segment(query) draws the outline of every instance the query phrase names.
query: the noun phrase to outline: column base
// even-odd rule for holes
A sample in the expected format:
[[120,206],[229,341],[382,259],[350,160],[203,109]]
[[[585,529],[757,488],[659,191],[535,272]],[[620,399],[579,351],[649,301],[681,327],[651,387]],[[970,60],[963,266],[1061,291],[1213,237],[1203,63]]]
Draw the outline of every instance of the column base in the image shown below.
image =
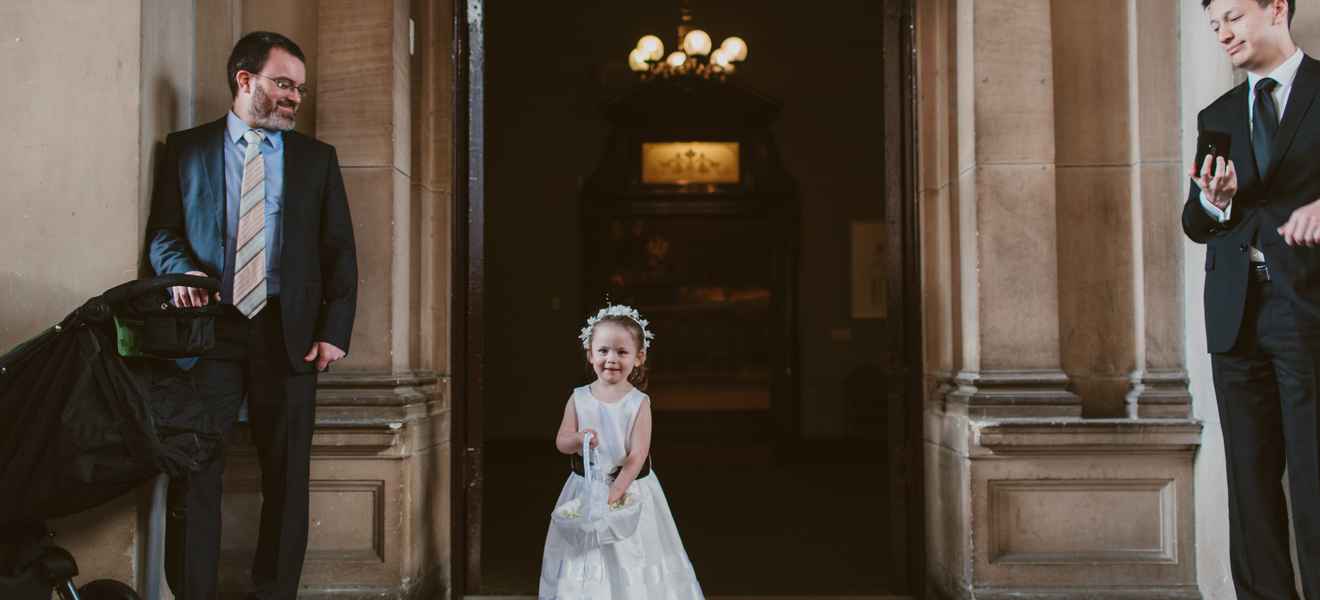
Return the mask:
[[[450,413],[449,380],[428,372],[376,373],[328,373],[319,377],[315,429],[312,441],[309,540],[298,597],[405,599],[431,597],[448,586]],[[247,427],[240,426],[229,443],[223,495],[224,535],[220,569],[220,596],[239,598],[248,589],[261,507],[261,472]]]
[[1145,371],[1134,371],[1131,376],[1131,388],[1126,397],[1127,407],[1127,417],[1132,418],[1189,418],[1192,414],[1192,399],[1188,389],[1189,381],[1185,371],[1180,369],[1153,369]]
[[1083,411],[1080,398],[1068,390],[1069,379],[1061,370],[1002,370],[1000,371],[960,372],[954,378],[955,389],[947,396],[949,405],[946,410],[976,418],[1052,417],[1080,417]]
[[1187,599],[1200,598],[1196,585],[1193,460],[1201,438],[1201,423],[1186,419],[983,418],[941,410],[952,403],[928,405],[925,420],[928,582],[941,598],[958,599]]

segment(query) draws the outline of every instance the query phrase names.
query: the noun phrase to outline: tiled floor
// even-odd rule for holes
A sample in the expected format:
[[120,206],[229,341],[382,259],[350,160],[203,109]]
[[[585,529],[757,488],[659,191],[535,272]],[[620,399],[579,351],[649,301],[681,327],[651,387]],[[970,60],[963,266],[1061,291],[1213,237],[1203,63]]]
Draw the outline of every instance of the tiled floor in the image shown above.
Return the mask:
[[[665,489],[688,552],[707,596],[881,596],[902,591],[891,589],[891,572],[905,561],[890,551],[887,480],[883,450],[875,451],[876,443],[836,445],[825,453],[775,453],[768,444],[726,438],[718,444],[658,443],[654,451],[655,471]],[[548,441],[487,443],[482,594],[494,595],[535,595],[547,520],[567,473],[567,460]]]

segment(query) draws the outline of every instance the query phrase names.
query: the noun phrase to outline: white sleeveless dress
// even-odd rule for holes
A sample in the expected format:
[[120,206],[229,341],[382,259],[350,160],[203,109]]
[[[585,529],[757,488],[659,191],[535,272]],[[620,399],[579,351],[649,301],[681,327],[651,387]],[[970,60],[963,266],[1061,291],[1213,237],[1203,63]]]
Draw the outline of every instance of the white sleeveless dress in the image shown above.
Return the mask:
[[[578,554],[552,527],[546,539],[539,590],[539,600],[702,600],[703,596],[692,565],[684,549],[665,495],[653,470],[649,475],[632,483],[629,490],[643,502],[641,520],[635,533],[627,539]],[[636,388],[615,403],[601,402],[591,394],[588,386],[574,390],[573,400],[580,429],[594,429],[600,435],[596,458],[607,473],[624,463],[629,449],[632,429],[646,394]],[[571,473],[554,507],[575,498],[586,480],[575,473]]]

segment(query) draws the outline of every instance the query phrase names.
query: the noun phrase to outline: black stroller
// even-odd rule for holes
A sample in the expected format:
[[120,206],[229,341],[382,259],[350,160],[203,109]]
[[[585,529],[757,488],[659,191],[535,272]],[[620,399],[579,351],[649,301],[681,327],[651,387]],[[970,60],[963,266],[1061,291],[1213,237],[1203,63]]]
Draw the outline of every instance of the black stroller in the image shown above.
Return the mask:
[[78,571],[72,556],[54,543],[43,521],[85,510],[120,496],[163,473],[171,477],[185,476],[214,451],[219,439],[195,413],[191,379],[168,358],[196,356],[213,346],[216,304],[194,309],[175,308],[168,300],[168,287],[181,285],[218,290],[217,280],[178,274],[124,283],[88,301],[62,321],[0,357],[0,481],[0,597],[10,600],[49,599],[53,590],[66,600],[134,600],[139,597],[128,585],[112,580],[97,580],[78,588],[71,581]]

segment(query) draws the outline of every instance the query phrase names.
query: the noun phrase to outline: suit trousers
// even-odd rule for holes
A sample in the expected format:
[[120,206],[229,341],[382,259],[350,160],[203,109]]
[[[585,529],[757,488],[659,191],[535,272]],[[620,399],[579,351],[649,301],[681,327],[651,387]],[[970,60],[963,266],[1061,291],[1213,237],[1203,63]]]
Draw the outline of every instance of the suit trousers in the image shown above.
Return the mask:
[[1320,415],[1316,412],[1320,386],[1320,320],[1301,312],[1279,283],[1251,281],[1241,331],[1234,347],[1229,352],[1212,354],[1212,367],[1225,447],[1228,483],[1231,568],[1239,600],[1297,600],[1289,543],[1288,516],[1282,479],[1286,468],[1303,590],[1309,600],[1320,600]]
[[[237,419],[243,399],[247,398],[250,428],[261,469],[262,505],[257,545],[251,571],[253,598],[294,599],[297,593],[308,538],[310,454],[314,422],[316,373],[292,373],[285,348],[278,298],[271,298],[266,307],[249,321],[230,306],[217,322],[217,347],[192,366],[191,379],[197,390],[196,398],[221,433],[229,433]],[[222,445],[202,468],[185,479],[171,480],[167,521],[166,574],[171,589],[179,600],[209,600],[216,598],[221,544],[221,501],[225,451]]]

